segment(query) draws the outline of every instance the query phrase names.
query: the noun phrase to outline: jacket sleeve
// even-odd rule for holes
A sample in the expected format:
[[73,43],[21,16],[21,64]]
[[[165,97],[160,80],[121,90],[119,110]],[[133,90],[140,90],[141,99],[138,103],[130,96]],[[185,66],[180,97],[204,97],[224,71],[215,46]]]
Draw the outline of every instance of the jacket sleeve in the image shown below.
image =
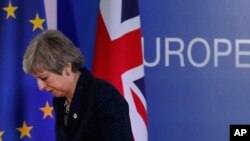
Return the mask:
[[100,132],[102,137],[104,141],[132,141],[133,139],[130,120],[129,115],[129,110],[128,105],[126,101],[114,87],[108,85],[108,86],[101,89],[99,94],[98,97],[97,110],[96,110],[98,125],[100,128]]

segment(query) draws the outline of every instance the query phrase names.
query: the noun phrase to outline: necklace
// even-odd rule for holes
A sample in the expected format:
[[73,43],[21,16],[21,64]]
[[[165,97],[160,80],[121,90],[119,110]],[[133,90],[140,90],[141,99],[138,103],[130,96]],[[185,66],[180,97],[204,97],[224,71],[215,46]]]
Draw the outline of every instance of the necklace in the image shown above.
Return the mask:
[[70,109],[70,104],[66,99],[64,104],[65,110],[65,114],[68,114]]

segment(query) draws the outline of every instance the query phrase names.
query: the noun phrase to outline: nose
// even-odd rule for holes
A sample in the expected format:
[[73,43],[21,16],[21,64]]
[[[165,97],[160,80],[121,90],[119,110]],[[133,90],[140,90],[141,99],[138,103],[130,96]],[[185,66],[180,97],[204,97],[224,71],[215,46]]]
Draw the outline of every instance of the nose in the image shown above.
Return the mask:
[[46,86],[47,86],[45,82],[43,80],[37,79],[37,82],[39,90],[45,90]]

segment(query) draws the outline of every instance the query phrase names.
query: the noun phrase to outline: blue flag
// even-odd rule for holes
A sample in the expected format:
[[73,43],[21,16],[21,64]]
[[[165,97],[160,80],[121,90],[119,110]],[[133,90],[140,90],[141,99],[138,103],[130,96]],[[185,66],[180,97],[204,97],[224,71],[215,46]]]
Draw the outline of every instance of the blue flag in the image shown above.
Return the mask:
[[24,73],[22,69],[22,59],[25,51],[31,39],[44,30],[47,29],[44,1],[40,0],[27,0],[23,1],[17,0],[1,0],[0,3],[0,71],[1,69],[0,78],[0,141],[15,141],[19,140],[26,141],[55,141],[54,128],[54,119],[52,101],[52,96],[44,92],[39,92],[35,79],[31,76]]

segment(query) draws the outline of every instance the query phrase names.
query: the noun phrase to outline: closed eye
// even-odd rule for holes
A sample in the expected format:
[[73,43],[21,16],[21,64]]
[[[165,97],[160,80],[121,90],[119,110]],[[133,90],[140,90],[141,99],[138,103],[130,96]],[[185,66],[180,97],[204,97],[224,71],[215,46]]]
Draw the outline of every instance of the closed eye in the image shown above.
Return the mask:
[[48,76],[44,77],[39,78],[44,81],[46,81],[48,77]]

